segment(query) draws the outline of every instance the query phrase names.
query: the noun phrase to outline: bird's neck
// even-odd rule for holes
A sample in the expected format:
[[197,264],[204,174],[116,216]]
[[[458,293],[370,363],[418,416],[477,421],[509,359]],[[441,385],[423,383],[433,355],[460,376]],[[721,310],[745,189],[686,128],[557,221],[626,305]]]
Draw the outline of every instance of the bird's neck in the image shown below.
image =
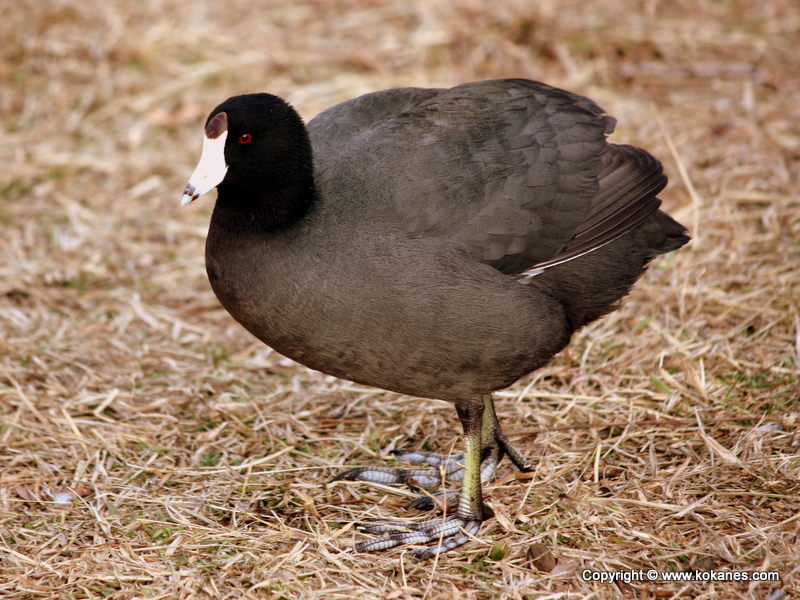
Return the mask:
[[250,233],[255,234],[263,234],[289,227],[302,220],[316,200],[313,176],[309,173],[307,177],[302,177],[288,186],[277,189],[262,188],[258,189],[245,189],[222,184],[217,188],[218,196],[212,216],[213,226],[232,234]]

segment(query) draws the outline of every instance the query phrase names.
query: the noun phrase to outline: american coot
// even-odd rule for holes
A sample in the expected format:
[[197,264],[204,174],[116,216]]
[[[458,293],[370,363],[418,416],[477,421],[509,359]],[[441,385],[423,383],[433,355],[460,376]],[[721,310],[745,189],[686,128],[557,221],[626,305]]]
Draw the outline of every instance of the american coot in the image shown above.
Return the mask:
[[[362,528],[387,535],[356,544],[356,550],[377,550],[408,543],[430,544],[416,553],[425,558],[465,543],[490,513],[482,500],[481,482],[490,478],[504,454],[522,471],[530,467],[499,427],[491,394],[544,365],[567,344],[573,331],[615,309],[654,256],[677,249],[688,241],[687,231],[659,208],[657,196],[667,182],[659,162],[642,149],[605,142],[616,122],[586,98],[536,82],[517,79],[471,83],[448,89],[393,89],[367,94],[327,109],[305,125],[296,112],[282,99],[265,93],[231,97],[212,111],[207,121],[202,156],[181,200],[184,205],[216,186],[218,193],[206,244],[207,273],[220,303],[250,332],[283,355],[326,374],[404,394],[453,401],[464,430],[465,454],[451,459],[420,452],[399,453],[413,463],[444,466],[453,479],[464,478],[456,510],[447,516],[413,525],[378,521]],[[336,478],[422,485],[440,484],[436,471],[364,467],[350,470]]]

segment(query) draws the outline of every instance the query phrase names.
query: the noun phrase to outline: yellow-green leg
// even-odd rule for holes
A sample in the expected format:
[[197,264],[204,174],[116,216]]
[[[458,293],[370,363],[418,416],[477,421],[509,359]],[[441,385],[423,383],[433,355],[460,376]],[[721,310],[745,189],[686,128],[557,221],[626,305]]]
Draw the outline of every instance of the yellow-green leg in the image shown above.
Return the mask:
[[[449,480],[463,480],[462,487],[454,514],[431,520],[410,524],[391,521],[376,521],[360,525],[361,529],[370,533],[385,533],[384,537],[357,543],[355,547],[356,551],[374,551],[412,543],[435,544],[417,551],[418,558],[427,558],[462,545],[478,531],[481,522],[490,515],[485,515],[482,492],[482,482],[491,479],[502,456],[508,454],[513,463],[522,470],[531,470],[523,457],[502,432],[495,413],[492,396],[485,396],[481,401],[457,405],[456,409],[464,431],[465,451],[463,455],[448,457],[432,453],[399,451],[395,453],[417,464],[443,466]],[[333,480],[355,479],[385,483],[403,483],[421,487],[432,487],[441,483],[441,478],[437,471],[418,469],[398,469],[378,467],[359,467],[341,474]],[[414,501],[413,505],[419,508],[426,503]]]

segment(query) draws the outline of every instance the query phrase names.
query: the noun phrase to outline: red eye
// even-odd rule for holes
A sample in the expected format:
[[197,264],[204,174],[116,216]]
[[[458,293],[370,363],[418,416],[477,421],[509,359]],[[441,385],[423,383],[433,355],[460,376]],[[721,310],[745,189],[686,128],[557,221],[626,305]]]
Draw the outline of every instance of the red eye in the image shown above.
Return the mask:
[[239,143],[242,144],[247,144],[251,142],[252,140],[252,135],[250,134],[242,134],[239,138]]

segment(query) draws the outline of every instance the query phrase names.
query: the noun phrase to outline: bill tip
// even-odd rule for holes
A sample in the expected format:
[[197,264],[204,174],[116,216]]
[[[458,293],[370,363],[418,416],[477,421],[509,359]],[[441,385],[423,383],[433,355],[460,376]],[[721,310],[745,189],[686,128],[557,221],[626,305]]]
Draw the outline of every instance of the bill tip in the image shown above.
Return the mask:
[[190,183],[187,185],[181,198],[181,206],[185,206],[185,205],[190,203],[198,197],[200,197],[196,190],[195,186]]

